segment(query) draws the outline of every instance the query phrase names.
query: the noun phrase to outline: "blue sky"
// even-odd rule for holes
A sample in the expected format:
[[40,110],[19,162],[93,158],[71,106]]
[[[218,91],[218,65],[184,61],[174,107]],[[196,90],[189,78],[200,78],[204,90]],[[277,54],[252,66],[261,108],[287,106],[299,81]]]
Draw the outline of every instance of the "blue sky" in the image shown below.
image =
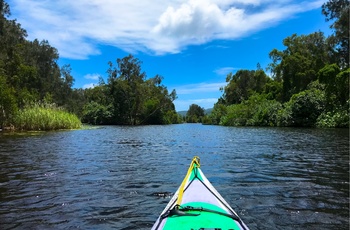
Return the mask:
[[312,0],[305,1],[287,0],[169,0],[117,0],[59,0],[55,1],[35,0],[10,0],[11,18],[15,18],[28,31],[28,39],[48,40],[53,47],[57,48],[60,55],[59,65],[70,64],[75,82],[74,87],[81,88],[92,87],[98,83],[98,75],[107,80],[108,61],[114,62],[118,58],[122,58],[130,54],[142,61],[142,68],[149,78],[158,74],[164,77],[163,83],[170,91],[175,89],[179,98],[174,101],[177,111],[187,110],[191,104],[197,104],[204,108],[211,108],[222,94],[218,88],[226,85],[226,74],[242,69],[255,69],[258,62],[264,69],[271,61],[268,54],[273,48],[284,49],[282,40],[294,33],[299,35],[322,31],[329,35],[329,26],[321,12],[321,6],[326,1]]

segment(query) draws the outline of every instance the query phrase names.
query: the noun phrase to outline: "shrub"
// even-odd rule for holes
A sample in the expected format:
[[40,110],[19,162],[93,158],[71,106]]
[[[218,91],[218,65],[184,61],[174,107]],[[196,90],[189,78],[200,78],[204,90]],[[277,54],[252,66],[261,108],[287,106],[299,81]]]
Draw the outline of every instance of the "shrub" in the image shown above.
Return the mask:
[[336,109],[336,110],[329,112],[325,112],[320,115],[317,119],[316,125],[317,127],[332,128],[348,128],[349,126],[349,107],[345,107],[345,108]]
[[251,112],[249,107],[245,104],[241,103],[242,104],[237,104],[231,105],[227,107],[227,114],[221,118],[220,125],[229,126],[244,126],[246,125],[248,120],[251,116]]
[[[315,89],[310,90],[306,90],[292,96],[289,102],[286,103],[286,110],[285,110],[287,117],[286,124],[294,126],[316,126],[316,121],[320,114],[324,111],[326,103],[326,99],[323,91]],[[289,116],[288,111],[290,114]]]
[[268,100],[266,94],[253,94],[248,100],[244,101],[240,104],[237,104],[229,106],[227,108],[226,116],[223,116],[221,123],[222,125],[237,126],[277,126],[278,122],[278,113],[282,108],[282,104],[274,100]]

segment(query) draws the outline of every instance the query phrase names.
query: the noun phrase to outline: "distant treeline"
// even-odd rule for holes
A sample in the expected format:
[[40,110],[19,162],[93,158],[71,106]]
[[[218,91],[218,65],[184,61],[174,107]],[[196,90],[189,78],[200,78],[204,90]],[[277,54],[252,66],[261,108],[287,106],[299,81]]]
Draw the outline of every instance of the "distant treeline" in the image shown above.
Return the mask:
[[322,6],[322,12],[327,21],[332,21],[331,28],[334,33],[326,38],[322,32],[317,32],[307,35],[299,35],[294,34],[284,39],[283,43],[286,48],[282,50],[273,49],[269,54],[272,62],[267,69],[273,76],[268,76],[258,63],[256,70],[240,70],[235,73],[228,74],[226,79],[227,85],[221,89],[223,94],[214,107],[210,115],[204,116],[202,111],[190,109],[186,116],[188,122],[198,121],[207,124],[218,124],[228,126],[287,126],[328,127],[349,127],[349,78],[350,74],[349,63],[349,1],[339,0],[330,0]]
[[[51,46],[47,40],[39,41],[36,38],[33,42],[26,39],[27,33],[16,20],[9,20],[10,8],[6,1],[0,0],[0,127],[10,127],[16,129],[40,129],[76,128],[77,124],[69,126],[71,118],[67,113],[67,119],[57,120],[49,125],[41,120],[41,116],[30,116],[34,119],[23,119],[24,114],[35,114],[27,111],[40,111],[57,118],[64,111],[74,114],[83,122],[94,124],[123,124],[128,125],[151,124],[162,124],[177,123],[180,118],[176,113],[173,102],[176,98],[176,91],[169,93],[166,87],[161,84],[163,77],[157,76],[147,79],[146,73],[141,70],[141,62],[137,59],[130,55],[117,61],[115,66],[111,61],[108,66],[106,62],[106,70],[108,67],[108,81],[106,84],[101,77],[99,85],[90,89],[78,89],[72,88],[74,81],[71,71],[71,67],[67,65],[60,67],[57,63],[59,56],[57,49]],[[31,123],[25,125],[23,122]]]

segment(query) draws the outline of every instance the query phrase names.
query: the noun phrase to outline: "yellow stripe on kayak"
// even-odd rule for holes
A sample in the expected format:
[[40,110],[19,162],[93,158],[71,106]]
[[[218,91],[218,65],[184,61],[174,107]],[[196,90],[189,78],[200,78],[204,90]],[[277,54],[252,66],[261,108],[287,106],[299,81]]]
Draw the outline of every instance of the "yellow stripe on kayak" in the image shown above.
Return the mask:
[[194,168],[194,167],[199,168],[200,166],[200,160],[198,156],[195,156],[192,160],[192,161],[185,177],[180,186],[179,191],[178,198],[176,203],[176,207],[179,207],[181,205],[184,189],[184,188],[191,173]]

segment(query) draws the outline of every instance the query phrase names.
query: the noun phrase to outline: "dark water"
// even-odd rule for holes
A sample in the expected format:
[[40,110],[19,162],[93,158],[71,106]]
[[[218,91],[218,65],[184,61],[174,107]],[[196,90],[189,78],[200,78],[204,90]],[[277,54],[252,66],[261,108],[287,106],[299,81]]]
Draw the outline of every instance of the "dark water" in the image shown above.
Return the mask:
[[192,157],[196,155],[200,156],[202,170],[217,189],[236,211],[251,229],[349,229],[349,130],[343,129],[235,128],[184,124],[182,125],[130,127],[102,127],[97,129],[59,132],[39,133],[32,135],[18,135],[0,134],[0,229],[149,229],[170,199],[151,195],[160,192],[174,192],[181,183]]

